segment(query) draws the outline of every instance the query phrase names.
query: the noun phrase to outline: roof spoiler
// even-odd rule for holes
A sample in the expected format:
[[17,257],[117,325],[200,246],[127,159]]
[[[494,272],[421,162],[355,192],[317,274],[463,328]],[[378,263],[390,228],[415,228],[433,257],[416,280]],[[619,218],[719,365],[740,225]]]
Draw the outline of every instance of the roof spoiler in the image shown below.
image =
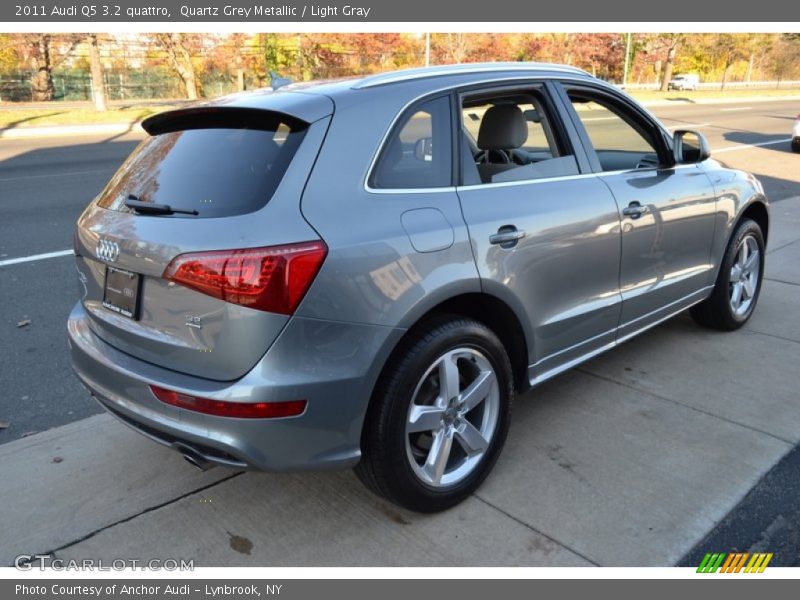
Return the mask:
[[197,106],[170,110],[155,114],[143,120],[141,126],[149,135],[157,135],[170,132],[194,129],[226,128],[233,129],[259,129],[274,130],[282,123],[286,124],[292,130],[301,130],[309,124],[296,117],[276,111],[257,108],[230,106],[202,106]]

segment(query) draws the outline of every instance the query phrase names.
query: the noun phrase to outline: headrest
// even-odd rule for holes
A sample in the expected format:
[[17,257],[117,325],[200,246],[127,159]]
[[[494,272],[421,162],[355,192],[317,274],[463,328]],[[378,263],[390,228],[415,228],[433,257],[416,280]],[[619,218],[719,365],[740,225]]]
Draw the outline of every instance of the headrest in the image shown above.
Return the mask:
[[522,112],[517,105],[506,104],[491,106],[485,113],[480,125],[477,143],[481,150],[515,149],[521,147],[527,139],[528,133],[526,120]]

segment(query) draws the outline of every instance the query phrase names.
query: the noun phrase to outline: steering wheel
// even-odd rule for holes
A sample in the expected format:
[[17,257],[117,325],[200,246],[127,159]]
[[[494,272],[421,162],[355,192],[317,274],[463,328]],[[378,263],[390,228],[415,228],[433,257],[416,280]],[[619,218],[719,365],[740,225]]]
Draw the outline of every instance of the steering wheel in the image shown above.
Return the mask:
[[[487,164],[491,162],[493,164],[512,164],[512,159],[506,151],[501,149],[493,149],[491,150],[481,150],[475,157],[476,164]],[[491,159],[498,156],[499,160],[493,160]]]

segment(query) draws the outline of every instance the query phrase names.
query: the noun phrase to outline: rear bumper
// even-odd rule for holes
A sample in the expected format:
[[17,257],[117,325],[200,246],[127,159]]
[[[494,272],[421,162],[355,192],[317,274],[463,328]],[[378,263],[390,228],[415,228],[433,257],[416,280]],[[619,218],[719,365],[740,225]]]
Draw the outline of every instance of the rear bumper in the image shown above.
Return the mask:
[[[330,322],[294,317],[262,359],[242,379],[231,382],[220,382],[179,373],[143,361],[117,350],[102,340],[92,331],[84,308],[78,302],[68,320],[68,336],[74,371],[100,404],[122,421],[153,440],[176,449],[189,449],[210,463],[257,470],[284,471],[353,467],[360,458],[360,433],[370,394],[381,367],[404,330],[368,325]],[[278,401],[304,399],[308,401],[306,412],[296,417],[273,419],[247,419],[211,416],[167,405],[156,399],[148,387],[152,384],[198,396],[235,402]]]

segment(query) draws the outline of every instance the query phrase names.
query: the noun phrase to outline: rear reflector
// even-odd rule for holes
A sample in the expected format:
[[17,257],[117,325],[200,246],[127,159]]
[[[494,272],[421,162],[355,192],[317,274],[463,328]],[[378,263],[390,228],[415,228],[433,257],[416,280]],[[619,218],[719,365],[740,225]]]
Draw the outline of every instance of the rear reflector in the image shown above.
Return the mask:
[[157,399],[167,404],[192,411],[218,416],[244,418],[276,418],[298,416],[304,412],[307,404],[307,400],[298,400],[278,402],[267,402],[245,403],[221,401],[197,397],[151,385],[150,389]]
[[179,255],[170,262],[163,274],[164,278],[225,301],[255,309],[289,315],[293,313],[308,290],[327,254],[327,247],[321,240],[301,243],[250,249],[203,252]]

